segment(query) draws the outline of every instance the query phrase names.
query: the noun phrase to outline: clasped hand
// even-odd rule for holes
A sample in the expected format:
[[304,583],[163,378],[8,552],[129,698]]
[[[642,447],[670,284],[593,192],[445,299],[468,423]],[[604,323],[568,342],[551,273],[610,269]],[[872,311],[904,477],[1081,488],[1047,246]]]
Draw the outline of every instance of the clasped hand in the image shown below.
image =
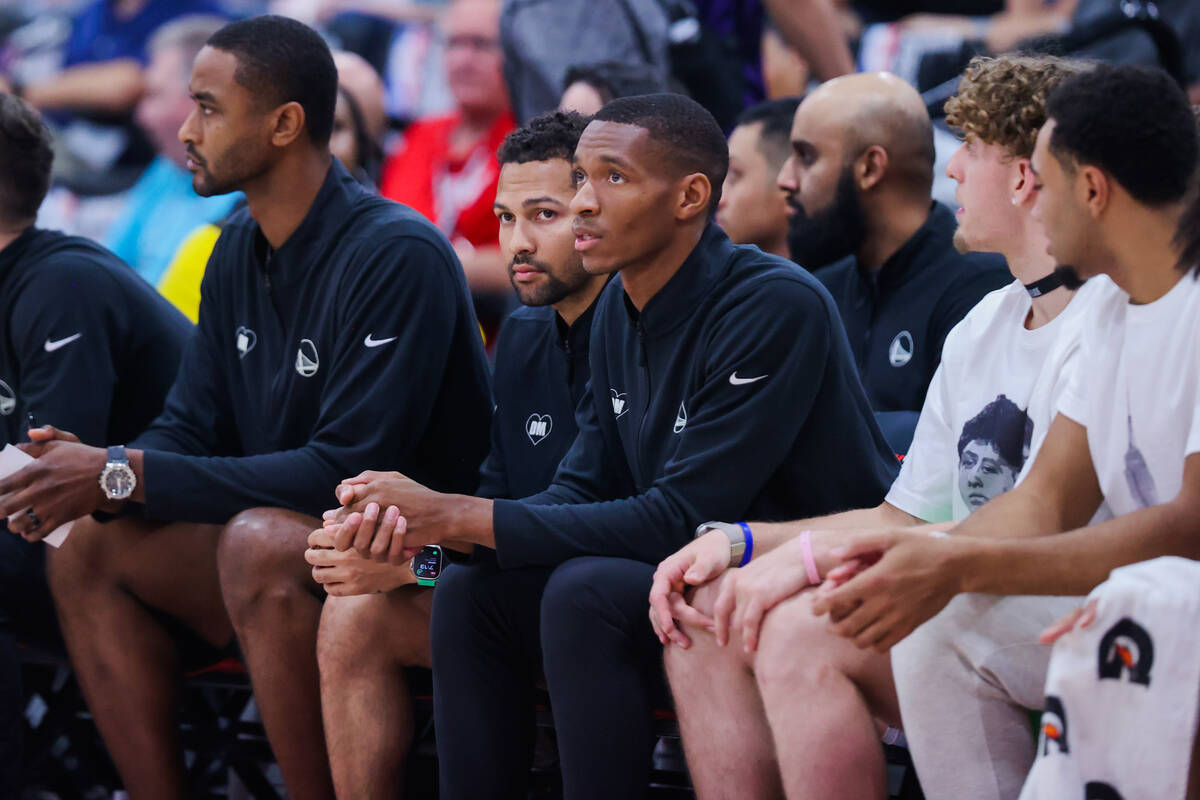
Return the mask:
[[399,473],[384,473],[368,471],[343,481],[334,492],[341,507],[323,512],[324,528],[332,535],[334,548],[339,551],[353,549],[366,558],[399,566],[407,563],[424,545],[438,542],[437,529],[425,523],[428,513],[440,495]]

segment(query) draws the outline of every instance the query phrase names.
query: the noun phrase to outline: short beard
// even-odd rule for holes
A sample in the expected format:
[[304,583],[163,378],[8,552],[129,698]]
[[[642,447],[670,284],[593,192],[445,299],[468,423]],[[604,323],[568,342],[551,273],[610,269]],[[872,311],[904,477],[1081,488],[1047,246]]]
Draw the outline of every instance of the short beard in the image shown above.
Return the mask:
[[1066,265],[1060,265],[1055,268],[1054,273],[1059,276],[1063,287],[1071,291],[1077,290],[1084,285],[1086,279],[1080,277],[1078,273],[1074,267]]
[[[572,271],[569,280],[562,280],[554,275],[547,264],[528,258],[516,257],[509,263],[508,272],[511,283],[522,305],[537,307],[553,305],[569,297],[586,286],[593,276],[580,267]],[[514,278],[514,267],[519,264],[524,264],[536,267],[544,274],[545,280],[541,285],[530,287],[519,285]]]
[[788,243],[791,260],[810,270],[826,266],[856,252],[867,236],[866,215],[854,182],[852,169],[846,166],[839,177],[833,202],[825,208],[809,215],[791,196],[787,200],[796,212],[789,220]]
[[[256,158],[256,153],[252,137],[247,136],[239,140],[227,150],[223,158],[218,159],[218,167],[226,176],[219,178],[209,169],[213,162],[206,160],[198,173],[193,176],[193,188],[197,195],[207,197],[226,194],[244,189],[245,185],[269,172],[272,165],[264,158]],[[207,182],[198,185],[196,179],[202,175]]]

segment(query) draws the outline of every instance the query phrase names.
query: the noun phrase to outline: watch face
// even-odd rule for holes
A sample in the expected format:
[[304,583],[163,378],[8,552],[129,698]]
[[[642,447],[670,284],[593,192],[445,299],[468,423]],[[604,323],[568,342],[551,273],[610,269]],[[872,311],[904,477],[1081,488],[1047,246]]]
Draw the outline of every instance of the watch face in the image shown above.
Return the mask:
[[131,469],[127,468],[106,469],[102,483],[106,494],[111,498],[126,498],[132,494],[134,487],[134,475]]
[[433,545],[422,548],[412,561],[412,571],[415,577],[420,580],[434,580],[439,577],[442,564],[442,554],[440,546]]

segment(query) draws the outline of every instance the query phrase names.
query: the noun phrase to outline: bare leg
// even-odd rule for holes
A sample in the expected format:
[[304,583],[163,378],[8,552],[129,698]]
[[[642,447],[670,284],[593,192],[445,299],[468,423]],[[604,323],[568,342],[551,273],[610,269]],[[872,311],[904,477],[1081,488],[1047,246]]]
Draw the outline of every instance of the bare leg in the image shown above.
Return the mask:
[[[776,606],[765,618],[754,664],[757,683],[777,749],[786,796],[798,800],[805,798],[864,800],[887,798],[885,764],[874,716],[898,726],[899,716],[888,656],[855,647],[850,641],[827,633],[827,621],[811,613],[811,592],[803,592]],[[729,646],[741,647],[740,639],[732,636]]]
[[[756,681],[738,643],[720,647],[713,636],[704,630],[686,629],[693,645],[685,651],[674,644],[665,648],[664,661],[679,720],[689,769],[698,798],[705,800],[780,798],[783,793],[773,739]],[[710,612],[720,585],[720,581],[697,589],[690,601],[706,613]]]
[[322,614],[318,642],[323,715],[333,781],[339,797],[348,800],[385,800],[399,797],[403,788],[404,766],[413,735],[412,704],[403,668],[430,665],[429,623],[434,591],[415,587],[404,587],[389,593],[327,598]]
[[188,524],[156,524],[137,519],[124,519],[102,525],[89,519],[78,520],[64,546],[49,555],[48,576],[70,656],[86,700],[132,799],[169,800],[184,797],[184,773],[178,740],[178,655],[173,640],[149,609],[156,608],[171,614],[216,647],[226,645],[233,635],[219,592],[215,557],[220,527]]
[[239,513],[222,531],[218,551],[220,587],[247,664],[267,734],[292,800],[323,800],[334,796],[323,735],[316,651],[316,642],[323,594],[311,577],[311,569],[304,559],[308,533],[321,525],[317,519],[283,509],[261,508]]

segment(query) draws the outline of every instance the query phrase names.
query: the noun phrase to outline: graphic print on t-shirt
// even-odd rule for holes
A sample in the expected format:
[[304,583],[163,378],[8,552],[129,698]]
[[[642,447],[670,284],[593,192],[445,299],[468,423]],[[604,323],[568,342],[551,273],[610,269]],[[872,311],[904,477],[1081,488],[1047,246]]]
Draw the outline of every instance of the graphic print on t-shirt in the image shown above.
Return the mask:
[[1026,412],[1001,393],[977,414],[965,423],[958,441],[958,488],[964,502],[971,511],[976,510],[989,500],[1009,490],[1014,486],[1029,455],[1034,425]]
[[1131,495],[1141,508],[1146,508],[1158,504],[1158,495],[1155,483],[1146,461],[1140,450],[1134,442],[1133,426],[1131,413],[1127,413],[1127,423],[1129,438],[1128,446],[1124,458],[1125,462],[1124,473]]

